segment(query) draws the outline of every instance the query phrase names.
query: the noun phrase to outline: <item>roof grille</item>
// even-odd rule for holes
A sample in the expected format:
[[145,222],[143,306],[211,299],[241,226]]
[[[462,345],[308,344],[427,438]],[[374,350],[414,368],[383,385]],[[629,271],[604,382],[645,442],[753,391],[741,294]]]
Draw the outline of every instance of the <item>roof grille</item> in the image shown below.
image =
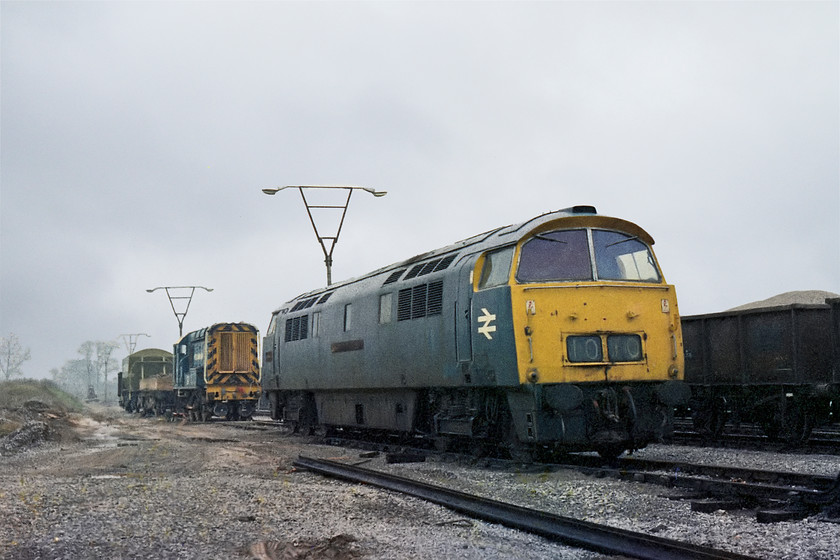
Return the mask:
[[434,271],[436,266],[440,263],[441,259],[426,262],[418,275],[419,276],[425,275]]
[[457,253],[444,257],[435,268],[434,271],[435,272],[446,269],[454,260],[457,256]]
[[387,278],[383,284],[384,285],[390,284],[396,282],[405,271],[407,269],[401,269],[391,273],[388,278]]
[[334,292],[328,292],[324,294],[323,294],[317,303],[323,303],[327,301]]
[[407,280],[415,277],[419,274],[422,269],[424,265],[425,264],[418,264],[411,268],[404,278],[404,280]]
[[402,280],[407,280],[419,276],[421,276],[446,269],[454,260],[457,256],[457,253],[442,258],[433,260],[418,264],[412,267]]

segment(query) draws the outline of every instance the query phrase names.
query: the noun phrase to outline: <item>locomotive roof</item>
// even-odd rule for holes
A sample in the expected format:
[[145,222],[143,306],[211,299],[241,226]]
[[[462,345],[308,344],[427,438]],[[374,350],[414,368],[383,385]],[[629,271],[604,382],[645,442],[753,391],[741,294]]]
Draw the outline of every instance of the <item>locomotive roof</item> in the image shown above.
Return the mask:
[[232,325],[240,325],[255,332],[259,332],[256,326],[250,323],[239,321],[241,322],[225,322],[215,323],[208,327],[206,327],[189,332],[183,335],[178,341],[179,344],[186,339],[191,338],[201,338],[205,336],[207,332],[214,332],[217,328]]
[[172,353],[166,350],[155,348],[147,348],[140,350],[136,351],[125,357],[128,358],[135,358],[147,356],[159,356],[163,355],[165,357],[167,356],[171,358],[172,357]]
[[[559,219],[567,219],[563,226],[578,227],[617,227],[639,238],[649,245],[653,245],[654,240],[648,233],[636,224],[622,219],[598,215],[594,206],[580,205],[545,213],[520,223],[499,227],[473,236],[435,250],[422,253],[405,260],[378,269],[359,277],[349,279],[303,293],[285,303],[274,311],[275,314],[284,310],[288,310],[288,306],[294,302],[310,301],[308,308],[315,303],[323,303],[335,290],[390,272],[402,271],[417,264],[450,256],[460,258],[498,246],[502,246],[514,243],[529,233],[538,230],[543,226]],[[443,268],[453,263],[447,262]],[[462,253],[465,248],[469,250]]]

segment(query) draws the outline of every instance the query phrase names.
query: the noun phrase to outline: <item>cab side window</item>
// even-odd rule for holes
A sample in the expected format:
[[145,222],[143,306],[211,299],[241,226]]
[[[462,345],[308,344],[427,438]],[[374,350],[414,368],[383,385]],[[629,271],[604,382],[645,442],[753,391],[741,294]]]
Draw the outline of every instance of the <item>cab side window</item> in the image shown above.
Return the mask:
[[512,246],[491,252],[486,254],[481,271],[478,283],[478,289],[483,289],[507,284],[509,279],[514,250],[515,246]]

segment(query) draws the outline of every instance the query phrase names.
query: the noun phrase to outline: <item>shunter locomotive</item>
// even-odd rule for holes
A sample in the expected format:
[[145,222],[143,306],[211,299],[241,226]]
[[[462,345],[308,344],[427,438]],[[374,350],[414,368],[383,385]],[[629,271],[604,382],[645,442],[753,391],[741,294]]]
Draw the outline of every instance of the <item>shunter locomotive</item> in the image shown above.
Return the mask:
[[259,335],[257,328],[247,323],[218,323],[206,328],[188,333],[174,346],[174,390],[180,409],[186,411],[192,419],[206,420],[214,416],[230,419],[247,419],[252,416],[260,396]]
[[183,414],[194,420],[207,420],[214,416],[229,419],[249,419],[253,414],[260,396],[259,332],[253,325],[245,323],[219,323],[184,335],[174,347],[174,354],[160,349],[145,349],[129,355],[123,362],[123,369],[118,375],[119,404],[127,411],[145,414]]
[[263,389],[271,404],[272,416],[304,430],[373,430],[427,438],[440,447],[467,446],[477,452],[501,448],[514,457],[524,459],[565,450],[594,450],[611,457],[667,436],[674,406],[689,398],[683,380],[682,334],[674,286],[667,284],[651,248],[654,239],[638,225],[622,219],[598,215],[593,206],[576,206],[487,232],[353,279],[301,294],[274,311],[263,345]]

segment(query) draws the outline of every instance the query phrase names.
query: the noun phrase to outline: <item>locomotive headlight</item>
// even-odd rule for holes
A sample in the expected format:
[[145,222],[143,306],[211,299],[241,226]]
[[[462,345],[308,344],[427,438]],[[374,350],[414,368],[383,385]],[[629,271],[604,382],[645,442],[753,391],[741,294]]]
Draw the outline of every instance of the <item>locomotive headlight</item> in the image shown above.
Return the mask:
[[642,352],[642,348],[641,337],[635,333],[628,335],[608,335],[607,340],[608,354],[610,361],[617,362],[641,361],[643,357]]
[[603,354],[601,337],[596,335],[594,336],[570,336],[566,338],[567,354],[570,362],[599,362],[603,361]]
[[606,345],[607,355],[606,360],[604,355],[601,335],[577,336],[570,336],[566,338],[567,355],[570,362],[580,363],[593,362],[635,362],[644,360],[641,335],[635,334],[614,334],[606,336]]

